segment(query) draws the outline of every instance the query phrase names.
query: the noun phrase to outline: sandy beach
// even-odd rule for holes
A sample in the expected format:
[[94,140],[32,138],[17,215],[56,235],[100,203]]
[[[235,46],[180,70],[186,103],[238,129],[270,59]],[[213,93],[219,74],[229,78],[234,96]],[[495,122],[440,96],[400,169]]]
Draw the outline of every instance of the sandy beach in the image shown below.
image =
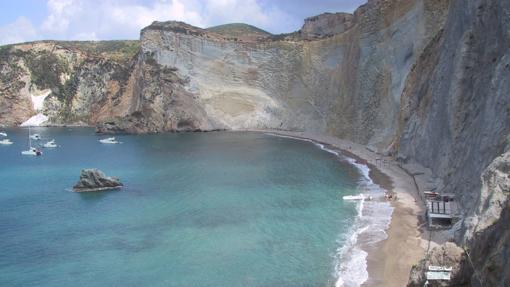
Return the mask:
[[421,227],[424,214],[423,205],[419,197],[416,185],[411,175],[389,158],[371,151],[364,146],[333,137],[303,132],[273,131],[258,131],[278,135],[282,135],[311,140],[328,145],[341,151],[347,156],[352,157],[368,165],[371,169],[370,176],[373,181],[385,189],[395,192],[398,199],[390,202],[394,208],[390,225],[387,231],[388,238],[375,244],[360,245],[368,253],[367,264],[369,278],[362,286],[406,286],[411,267],[424,257],[428,243],[427,235]]

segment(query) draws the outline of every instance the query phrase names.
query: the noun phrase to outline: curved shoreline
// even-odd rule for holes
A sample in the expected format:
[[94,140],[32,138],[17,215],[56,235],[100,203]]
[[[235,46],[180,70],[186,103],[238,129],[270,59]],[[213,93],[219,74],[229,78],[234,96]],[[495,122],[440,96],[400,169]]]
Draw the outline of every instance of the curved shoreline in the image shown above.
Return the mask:
[[305,132],[297,132],[274,130],[249,130],[256,132],[261,132],[278,136],[285,136],[331,146],[339,150],[344,156],[352,158],[370,168],[370,178],[377,184],[387,190],[392,191],[397,195],[397,200],[391,201],[391,205],[394,209],[389,227],[386,231],[388,238],[373,244],[360,244],[361,248],[368,253],[367,260],[368,279],[361,286],[406,286],[412,266],[424,257],[428,241],[423,238],[424,234],[420,229],[421,223],[420,218],[424,212],[413,177],[390,158],[381,155],[369,150],[364,146],[334,137],[314,134]]

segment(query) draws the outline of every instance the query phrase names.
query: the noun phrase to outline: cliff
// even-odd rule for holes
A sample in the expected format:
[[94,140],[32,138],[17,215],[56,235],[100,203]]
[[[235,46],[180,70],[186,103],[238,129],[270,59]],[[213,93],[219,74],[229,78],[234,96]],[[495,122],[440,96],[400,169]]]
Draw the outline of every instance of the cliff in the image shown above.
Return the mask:
[[508,244],[508,198],[510,191],[509,183],[508,154],[497,157],[509,149],[510,119],[510,21],[510,1],[467,0],[451,2],[447,19],[442,32],[438,33],[420,56],[407,78],[405,88],[402,94],[399,127],[395,140],[395,153],[403,162],[418,163],[429,168],[441,182],[437,187],[438,191],[456,193],[464,219],[454,229],[456,242],[465,250],[467,255],[461,262],[462,269],[451,286],[510,286],[508,275],[510,248]]
[[[17,76],[3,65],[1,73],[5,81],[1,89],[16,82],[0,99],[0,123],[6,125],[18,124],[36,112],[27,103],[30,96],[46,89],[53,91],[45,105],[50,124],[77,123],[102,126],[102,130],[145,132],[173,130],[192,130],[270,128],[313,131],[327,133],[383,149],[392,141],[397,126],[401,93],[404,87],[405,77],[428,42],[436,35],[445,20],[447,1],[419,0],[413,1],[393,0],[389,1],[370,1],[352,14],[340,13],[332,14],[328,13],[307,19],[301,31],[284,35],[273,35],[246,25],[237,24],[203,29],[180,22],[156,22],[141,31],[140,52],[125,57],[122,61],[108,57],[105,53],[95,54],[75,43],[71,46],[61,42],[30,43],[3,48],[6,62],[20,67]],[[54,64],[49,70],[55,71],[50,81],[37,81],[37,72],[29,67],[27,54],[40,64],[46,58]]]
[[31,97],[50,93],[44,100],[43,113],[49,116],[51,124],[86,124],[93,125],[107,118],[120,113],[130,102],[121,100],[125,85],[132,68],[132,60],[138,52],[139,46],[139,41],[72,42],[43,41],[39,42],[5,46],[0,48],[0,125],[18,125],[27,120],[36,113]]
[[215,128],[238,129],[263,128],[313,131],[327,133],[378,147],[385,147],[390,143],[395,133],[401,96],[406,76],[420,53],[441,27],[445,17],[447,1],[371,1],[351,15],[343,13],[320,15],[306,20],[302,29],[295,34],[264,37],[256,41],[238,39],[176,22],[156,22],[141,31],[142,55],[152,55],[159,65],[176,69],[175,73],[186,82],[185,89],[195,95]]

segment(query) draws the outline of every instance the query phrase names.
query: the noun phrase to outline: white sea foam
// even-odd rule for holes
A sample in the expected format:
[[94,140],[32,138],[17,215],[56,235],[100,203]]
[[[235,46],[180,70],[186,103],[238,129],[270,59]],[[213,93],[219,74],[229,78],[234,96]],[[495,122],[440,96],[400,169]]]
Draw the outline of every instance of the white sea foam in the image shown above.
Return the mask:
[[[337,279],[336,286],[360,286],[368,279],[367,262],[366,258],[368,254],[360,248],[360,244],[374,244],[387,238],[386,231],[391,221],[391,216],[393,209],[388,202],[375,200],[367,201],[362,200],[357,203],[358,214],[350,234],[354,234],[344,244],[338,251],[336,259],[336,273]],[[363,176],[358,185],[358,189],[362,190],[364,194],[369,195],[376,199],[381,196],[384,190],[370,178],[370,168],[366,165],[358,163],[353,158],[347,158],[347,161],[356,167]],[[363,234],[361,243],[358,235]]]
[[[338,242],[342,245],[337,249],[335,256],[335,275],[337,279],[335,287],[353,287],[360,286],[368,279],[367,262],[367,252],[361,249],[360,244],[374,244],[387,238],[386,230],[389,226],[393,209],[388,202],[384,201],[374,200],[367,201],[363,200],[356,201],[357,207],[357,216],[353,225],[349,232],[343,235]],[[267,133],[269,135],[306,141],[311,142],[323,150],[337,156],[341,159],[347,161],[358,169],[362,176],[358,184],[358,190],[365,195],[369,195],[376,199],[382,197],[383,189],[370,178],[370,168],[366,165],[361,164],[350,158],[342,156],[336,151],[328,148],[323,145],[312,140],[289,136]],[[363,235],[361,239],[359,235]]]

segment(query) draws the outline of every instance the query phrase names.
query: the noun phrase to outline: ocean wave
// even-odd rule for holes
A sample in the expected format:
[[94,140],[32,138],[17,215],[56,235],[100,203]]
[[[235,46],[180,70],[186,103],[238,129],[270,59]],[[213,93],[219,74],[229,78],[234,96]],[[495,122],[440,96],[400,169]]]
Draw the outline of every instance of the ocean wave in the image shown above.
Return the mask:
[[[357,216],[351,230],[348,234],[349,238],[345,242],[343,246],[337,250],[335,268],[335,275],[337,278],[336,287],[351,287],[360,286],[368,279],[367,260],[367,252],[361,249],[359,237],[363,233],[363,244],[374,244],[386,239],[387,235],[386,231],[389,226],[393,209],[388,202],[375,200],[368,201],[360,200],[357,204]],[[369,175],[370,171],[369,166],[358,163],[353,158],[346,158],[348,162],[355,166],[363,176],[358,183],[358,189],[363,190],[363,194],[371,196],[374,198],[380,197],[384,190],[383,188],[373,182]]]
[[[360,235],[362,235],[363,244],[374,244],[387,238],[387,230],[391,221],[393,209],[389,203],[385,201],[371,200],[372,201],[359,200],[357,203],[357,215],[354,223],[351,229],[339,239],[340,246],[337,250],[335,256],[335,274],[336,280],[335,287],[354,287],[361,286],[364,282],[368,280],[367,259],[368,253],[360,248]],[[358,184],[358,190],[363,191],[363,194],[371,196],[375,198],[381,197],[384,191],[382,187],[374,183],[370,176],[370,168],[366,165],[358,163],[355,159],[343,156],[338,151],[328,148],[323,144],[304,138],[268,133],[268,135],[305,141],[310,142],[325,151],[335,155],[341,159],[347,161],[358,169],[362,176]]]

